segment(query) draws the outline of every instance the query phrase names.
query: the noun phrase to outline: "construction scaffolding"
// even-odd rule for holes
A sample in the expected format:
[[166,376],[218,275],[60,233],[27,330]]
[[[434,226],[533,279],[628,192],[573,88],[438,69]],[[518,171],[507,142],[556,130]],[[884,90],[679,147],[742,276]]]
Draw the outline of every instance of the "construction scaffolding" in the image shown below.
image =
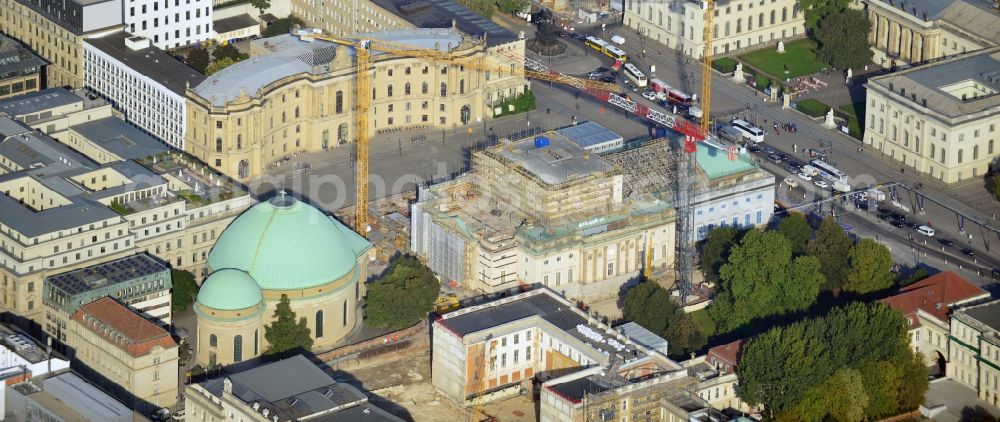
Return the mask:
[[648,141],[637,147],[618,152],[607,154],[603,158],[618,168],[624,176],[624,197],[636,199],[646,194],[661,195],[665,199],[673,196],[676,166],[669,147],[670,141],[667,137]]
[[[690,376],[674,377],[669,374],[655,376],[636,382],[631,382],[617,375],[612,376],[594,377],[593,381],[603,387],[603,391],[592,393],[585,393],[583,397],[583,421],[609,421],[628,420],[632,422],[655,422],[661,420],[661,399],[670,399],[679,395],[687,395],[697,385],[698,380]],[[621,403],[627,400],[629,405],[623,409]]]

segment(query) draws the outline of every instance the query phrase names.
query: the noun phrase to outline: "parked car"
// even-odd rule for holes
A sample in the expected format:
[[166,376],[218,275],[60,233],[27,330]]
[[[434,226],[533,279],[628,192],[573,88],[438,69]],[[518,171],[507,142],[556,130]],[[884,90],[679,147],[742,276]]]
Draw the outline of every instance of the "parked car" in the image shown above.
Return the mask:
[[595,79],[599,78],[603,76],[603,73],[594,71],[589,73],[588,76],[589,79]]
[[652,101],[655,101],[656,97],[656,93],[655,92],[650,90],[645,90],[647,91],[643,91],[641,95],[645,98]]
[[962,250],[962,253],[970,257],[974,257],[975,256],[975,252],[973,249],[969,248],[966,248]]
[[829,184],[826,181],[822,180],[817,180],[813,182],[815,186],[816,186],[823,189],[827,189],[829,188]]
[[940,239],[937,239],[938,243],[944,246],[950,247],[954,246],[954,242],[949,239],[942,238],[938,238]]
[[606,83],[614,83],[616,82],[616,78],[611,76],[603,76],[599,78],[600,81]]
[[805,180],[806,181],[810,181],[812,180],[812,176],[808,175],[810,174],[802,173],[798,173],[797,176],[801,179]]
[[602,66],[595,69],[594,72],[605,73],[610,72],[608,71],[612,70],[606,67]]
[[786,164],[784,167],[785,170],[791,173],[795,173],[798,172],[798,166],[797,166],[790,164]]
[[[904,223],[907,227],[920,231],[920,227],[924,227],[912,221],[908,220],[904,220]],[[933,229],[931,229],[931,232],[933,232]]]
[[789,177],[787,178],[785,178],[783,182],[787,185],[791,187],[798,187],[799,185],[799,183],[795,180]]
[[768,157],[770,160],[776,163],[780,163],[781,162],[781,158],[779,155],[775,154],[770,154]]
[[932,228],[925,225],[920,225],[915,228],[917,232],[925,236],[932,237],[935,235],[935,230]]
[[906,226],[904,224],[902,221],[898,220],[891,220],[889,221],[891,225],[898,228],[902,228]]
[[176,412],[172,415],[172,419],[176,421],[183,421],[185,418],[185,412],[183,409]]
[[995,268],[991,270],[991,276],[993,279],[997,279],[1000,278],[1000,269],[997,269]]

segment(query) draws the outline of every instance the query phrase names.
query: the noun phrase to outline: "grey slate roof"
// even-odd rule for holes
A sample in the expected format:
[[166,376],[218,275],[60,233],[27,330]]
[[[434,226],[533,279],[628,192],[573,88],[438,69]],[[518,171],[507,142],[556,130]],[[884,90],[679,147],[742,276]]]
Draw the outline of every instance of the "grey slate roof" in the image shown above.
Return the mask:
[[959,311],[982,323],[996,331],[1000,331],[1000,301],[996,301],[991,303],[980,306],[975,306]]
[[[298,420],[314,414],[356,402],[356,406],[334,412],[319,419],[308,419],[324,421],[354,420],[395,421],[399,419],[367,419],[353,418],[356,412],[366,416],[363,406],[372,406],[367,404],[367,396],[355,387],[343,383],[339,383],[302,355],[297,355],[286,359],[233,374],[228,377],[232,382],[234,395],[249,405],[257,401],[262,409],[266,408],[284,420]],[[224,385],[224,378],[218,378],[202,382],[201,386],[216,396],[221,396]]]
[[140,74],[144,75],[183,97],[188,82],[194,87],[206,78],[205,76],[153,45],[145,49],[133,50],[125,45],[125,40],[133,36],[123,31],[119,31],[112,34],[98,38],[88,38],[83,41],[88,43],[122,63]]
[[71,129],[112,153],[126,160],[143,158],[163,152],[168,151],[167,147],[162,143],[119,118],[109,117],[73,126]]
[[[979,112],[1000,106],[1000,95],[994,94],[964,101],[940,89],[942,87],[969,79],[973,79],[1000,92],[1000,46],[966,54],[957,58],[928,64],[896,73],[870,79],[869,84],[877,84],[886,89],[891,86],[895,95],[905,96],[907,101],[914,101],[912,95],[916,96],[916,102],[922,104],[922,100],[927,99],[927,107],[945,116],[958,117]],[[905,88],[905,94],[900,93]]]
[[56,88],[51,88],[10,98],[0,101],[0,111],[4,112],[12,116],[20,116],[28,114],[36,113],[40,111],[84,101],[84,99],[66,88],[60,87]]
[[251,16],[247,14],[243,14],[235,16],[219,19],[213,21],[213,29],[216,33],[221,34],[228,32],[250,27],[259,26],[260,24]]
[[52,276],[46,278],[45,282],[69,295],[76,295],[103,286],[116,284],[166,271],[169,269],[156,259],[145,253],[134,255],[107,262],[94,266],[83,268]]
[[511,42],[518,39],[517,35],[492,21],[472,11],[454,0],[373,0],[375,4],[402,18],[419,28],[450,28],[454,20],[456,26],[461,32],[477,37],[486,35],[488,46],[494,46]]

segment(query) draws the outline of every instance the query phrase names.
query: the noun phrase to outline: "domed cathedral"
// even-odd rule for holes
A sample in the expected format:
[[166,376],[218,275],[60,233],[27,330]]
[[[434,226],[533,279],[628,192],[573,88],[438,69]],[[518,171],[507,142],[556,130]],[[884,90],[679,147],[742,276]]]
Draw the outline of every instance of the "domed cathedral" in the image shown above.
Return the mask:
[[314,342],[313,349],[330,347],[345,337],[357,324],[356,308],[359,300],[365,294],[364,283],[367,277],[366,260],[372,245],[368,241],[332,217],[311,206],[281,192],[278,196],[252,207],[238,217],[225,229],[209,254],[207,263],[209,275],[201,286],[194,308],[197,318],[197,363],[204,366],[227,365],[259,357],[267,348],[264,326],[271,324],[276,306],[282,295],[287,295],[297,318],[305,318]]

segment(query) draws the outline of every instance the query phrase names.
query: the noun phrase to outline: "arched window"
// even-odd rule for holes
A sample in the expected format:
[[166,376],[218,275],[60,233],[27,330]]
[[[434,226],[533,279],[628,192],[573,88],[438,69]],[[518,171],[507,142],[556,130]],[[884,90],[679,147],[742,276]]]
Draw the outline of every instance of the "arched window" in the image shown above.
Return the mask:
[[718,38],[719,34],[719,26],[717,23],[713,25],[713,38]]
[[242,149],[242,141],[241,134],[237,134],[236,141],[237,139],[236,145],[236,149],[238,150]]
[[239,162],[238,167],[238,174],[240,178],[244,178],[248,177],[249,173],[249,165],[248,161],[245,159]]
[[343,320],[342,324],[343,326],[347,326],[348,318],[348,303],[346,299],[343,303],[343,314],[342,318]]
[[742,18],[738,18],[736,22],[736,33],[738,34],[742,32]]
[[776,19],[776,11],[774,10],[772,10],[770,14],[770,24],[773,25],[775,24]]
[[423,82],[422,85],[422,94],[428,94],[429,88],[429,86],[427,82]]
[[782,22],[786,22],[787,20],[787,7],[783,7],[782,10]]
[[963,162],[963,149],[960,149],[958,150],[957,163],[960,164]]
[[315,314],[315,336],[317,339],[323,337],[323,325],[324,321],[323,316],[323,310],[317,310]]
[[223,146],[223,142],[221,137],[217,137],[216,140],[216,144],[215,148],[216,152],[222,152]]
[[464,79],[461,79],[460,82],[460,94],[464,94],[465,88]]
[[978,158],[979,153],[978,152],[978,145],[975,145],[973,148],[973,160],[977,160]]
[[234,362],[242,362],[242,335],[235,335],[233,342],[233,352]]
[[762,11],[759,15],[758,20],[758,27],[763,27],[765,19],[764,14]]
[[658,12],[658,25],[662,27],[663,25],[663,11],[661,10],[659,11]]
[[343,91],[338,90],[336,93],[335,98],[335,110],[337,114],[343,113]]
[[287,120],[286,112],[282,111],[281,118],[282,123],[285,123]]
[[754,21],[752,16],[751,16],[747,18],[747,29],[748,31],[752,31],[753,29],[753,21]]
[[407,82],[404,87],[404,95],[408,95],[407,96],[411,94],[411,84],[408,82]]
[[988,141],[988,154],[992,155],[994,152],[994,139],[993,141],[992,139]]
[[441,82],[440,87],[440,96],[442,97],[446,97],[447,93],[447,86],[446,82]]
[[217,345],[217,337],[215,334],[211,334],[209,337],[209,346],[212,347],[216,347]]
[[296,106],[294,110],[294,118],[299,118],[300,116],[300,110],[298,106]]
[[393,95],[393,88],[392,84],[389,84],[387,87],[387,97],[392,97]]
[[648,6],[647,10],[648,12],[648,19],[651,20],[652,20],[652,6]]
[[730,34],[730,22],[726,21],[724,25],[724,34],[725,36],[729,36]]
[[930,158],[935,158],[935,152],[936,154],[935,146],[934,144],[930,144]]
[[254,333],[254,338],[253,353],[256,357],[259,353],[259,348],[258,350],[259,344],[259,329],[256,329]]

